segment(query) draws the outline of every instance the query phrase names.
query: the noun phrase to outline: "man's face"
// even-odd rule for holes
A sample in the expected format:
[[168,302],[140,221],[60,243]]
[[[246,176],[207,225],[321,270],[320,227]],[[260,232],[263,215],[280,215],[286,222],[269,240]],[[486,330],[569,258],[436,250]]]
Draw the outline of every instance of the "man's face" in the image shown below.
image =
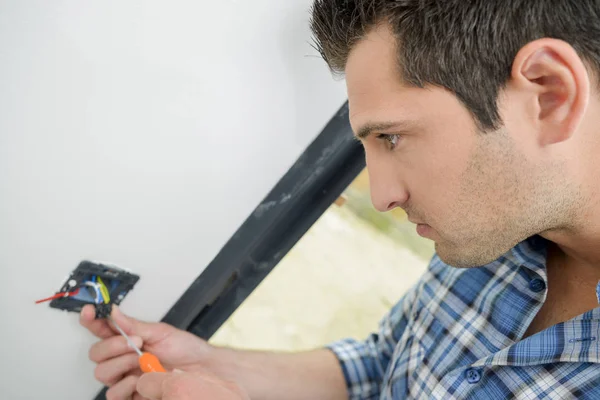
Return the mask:
[[372,32],[353,49],[345,69],[352,128],[357,136],[368,135],[361,139],[365,148],[373,205],[382,212],[397,207],[403,208],[421,235],[434,241],[438,255],[448,264],[460,267],[480,266],[493,261],[519,242],[552,226],[561,207],[562,196],[550,192],[550,188],[562,181],[544,168],[528,153],[527,124],[520,123],[518,114],[504,113],[505,127],[496,132],[479,133],[472,116],[453,94],[441,88],[411,88],[402,84],[391,34],[383,28]]

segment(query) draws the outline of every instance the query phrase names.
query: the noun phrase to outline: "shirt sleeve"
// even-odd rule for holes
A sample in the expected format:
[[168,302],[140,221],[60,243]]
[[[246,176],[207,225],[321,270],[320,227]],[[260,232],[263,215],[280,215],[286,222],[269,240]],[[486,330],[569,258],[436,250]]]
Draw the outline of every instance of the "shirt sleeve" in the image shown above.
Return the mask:
[[397,344],[409,324],[417,296],[420,284],[415,284],[384,317],[380,322],[378,330],[369,335],[366,340],[360,341],[353,339],[344,339],[325,346],[335,354],[340,362],[349,393],[349,399],[354,400],[379,399],[383,380]]

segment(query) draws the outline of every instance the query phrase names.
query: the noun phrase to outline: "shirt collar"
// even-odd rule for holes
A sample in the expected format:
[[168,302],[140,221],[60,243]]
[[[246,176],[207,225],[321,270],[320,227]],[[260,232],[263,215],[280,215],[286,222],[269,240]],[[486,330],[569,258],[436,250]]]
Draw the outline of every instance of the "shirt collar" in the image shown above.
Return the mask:
[[542,276],[545,281],[547,281],[546,266],[547,254],[547,250],[549,242],[537,234],[523,241],[514,247],[508,252],[507,257],[512,259],[514,263]]
[[[518,267],[522,267],[526,268],[532,272],[539,274],[546,284],[548,283],[546,270],[547,252],[549,241],[538,235],[535,235],[521,242],[510,250],[505,257],[510,260]],[[600,280],[596,286],[596,295],[598,303],[600,304]]]

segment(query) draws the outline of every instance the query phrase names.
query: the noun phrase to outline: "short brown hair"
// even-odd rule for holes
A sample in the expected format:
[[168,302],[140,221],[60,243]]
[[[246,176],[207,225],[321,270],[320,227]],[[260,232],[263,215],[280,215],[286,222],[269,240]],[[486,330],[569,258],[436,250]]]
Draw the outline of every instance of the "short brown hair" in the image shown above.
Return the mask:
[[406,83],[419,87],[429,84],[443,87],[453,92],[472,114],[483,130],[497,129],[501,124],[497,103],[499,93],[509,79],[514,58],[522,46],[533,40],[546,37],[560,39],[569,43],[596,74],[600,69],[600,0],[315,0],[311,10],[311,27],[317,48],[333,73],[343,73],[348,56],[354,45],[379,23],[388,23],[398,40],[398,58],[401,76]]

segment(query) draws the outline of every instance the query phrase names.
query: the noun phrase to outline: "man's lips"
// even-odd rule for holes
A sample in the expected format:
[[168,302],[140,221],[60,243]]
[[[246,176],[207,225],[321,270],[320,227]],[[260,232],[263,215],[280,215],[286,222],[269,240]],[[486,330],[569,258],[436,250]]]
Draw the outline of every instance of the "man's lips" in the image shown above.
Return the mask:
[[431,236],[432,230],[430,226],[426,224],[417,224],[416,229],[417,234],[420,236],[428,238]]
[[420,221],[413,220],[413,219],[409,217],[408,221],[416,225],[416,231],[418,235],[423,237],[427,237],[431,236],[432,230],[431,226]]

